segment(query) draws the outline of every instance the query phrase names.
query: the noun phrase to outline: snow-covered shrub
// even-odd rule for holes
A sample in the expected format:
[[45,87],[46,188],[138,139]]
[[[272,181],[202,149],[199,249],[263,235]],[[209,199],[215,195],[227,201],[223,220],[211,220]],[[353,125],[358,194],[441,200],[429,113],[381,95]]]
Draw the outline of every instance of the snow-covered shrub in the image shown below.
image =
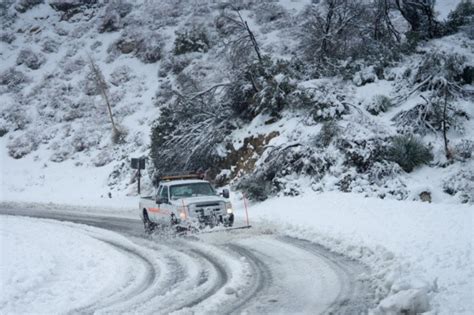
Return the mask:
[[94,42],[90,45],[90,50],[95,51],[104,44],[100,41],[96,41]]
[[93,130],[87,128],[83,128],[81,129],[76,131],[74,135],[72,137],[70,141],[72,148],[77,152],[81,152],[89,149],[96,146],[100,143],[101,136]]
[[109,150],[101,150],[97,155],[92,158],[92,164],[97,167],[101,167],[108,164],[113,161],[113,155],[111,151]]
[[61,145],[56,145],[56,151],[54,151],[51,155],[49,159],[51,162],[60,163],[68,159],[72,153],[72,150],[68,147],[64,145],[60,146]]
[[420,88],[422,91],[429,90],[437,90],[443,87],[443,82],[447,81],[452,83],[456,82],[461,83],[463,72],[466,66],[467,59],[466,56],[456,53],[450,53],[435,51],[426,54],[417,68],[414,80],[416,84],[421,84]]
[[330,120],[325,122],[324,122],[320,131],[316,139],[316,143],[314,143],[318,146],[326,147],[330,145],[330,144],[336,136],[340,133],[340,129],[338,125],[336,120]]
[[109,32],[113,32],[117,31],[122,27],[121,22],[121,20],[119,14],[115,12],[107,12],[100,24],[98,29],[99,33]]
[[155,93],[155,105],[158,106],[165,104],[175,95],[173,91],[171,83],[168,81],[161,83],[158,87]]
[[262,24],[271,23],[284,18],[287,12],[286,12],[285,8],[280,5],[276,3],[262,2],[255,9],[255,14],[257,23]]
[[63,69],[64,74],[69,75],[73,73],[82,70],[86,65],[86,61],[81,57],[77,57],[79,58],[70,59],[72,58],[67,58],[66,61],[62,67]]
[[3,127],[7,129],[12,131],[19,130],[23,130],[31,123],[31,119],[28,115],[22,108],[15,104],[11,104],[10,106],[7,105],[0,115],[3,119],[5,123]]
[[93,71],[88,71],[86,74],[85,79],[81,81],[81,83],[83,90],[86,95],[91,96],[100,95],[101,91],[100,87],[96,79],[96,77]]
[[75,107],[71,107],[70,109],[64,111],[61,121],[62,120],[67,122],[71,121],[84,117],[84,115],[83,111],[79,108]]
[[109,53],[114,53],[114,48],[118,49],[121,53],[126,54],[133,53],[140,60],[145,63],[154,63],[162,58],[162,51],[164,44],[164,39],[159,33],[147,32],[146,33],[128,30],[128,31],[122,33],[120,39],[113,44],[108,50]]
[[112,171],[109,175],[107,179],[107,185],[112,188],[115,187],[124,181],[125,178],[130,176],[131,174],[129,165],[129,161],[123,161],[123,159],[121,163],[115,164]]
[[132,11],[133,5],[130,3],[122,1],[112,1],[105,9],[105,14],[100,22],[99,29],[99,33],[108,32],[113,32],[119,30],[123,26],[122,19],[126,16]]
[[470,0],[464,0],[459,2],[459,3],[455,9],[449,13],[448,17],[447,26],[451,32],[456,32],[460,29],[471,27],[469,28],[473,28],[474,18],[474,3]]
[[462,139],[460,142],[455,145],[453,153],[454,153],[455,157],[457,157],[463,160],[471,159],[474,155],[474,140]]
[[60,43],[52,38],[46,37],[42,44],[42,51],[46,53],[55,53],[57,52],[60,45]]
[[395,178],[403,171],[398,164],[390,161],[381,160],[373,163],[367,172],[369,183],[379,186],[385,186],[387,181]]
[[366,105],[366,108],[368,112],[374,115],[377,115],[382,112],[386,112],[391,106],[392,108],[392,103],[390,98],[384,95],[375,95],[370,103]]
[[463,75],[467,60],[466,56],[455,53],[432,52],[425,55],[416,70],[414,77],[414,82],[417,90],[424,93],[423,97],[424,103],[414,105],[412,108],[401,112],[393,118],[400,130],[411,130],[417,133],[424,134],[428,131],[437,132],[444,132],[451,129],[462,129],[464,120],[469,119],[469,115],[457,104],[457,99],[461,99],[465,96],[463,85]]
[[113,48],[117,48],[120,52],[124,54],[128,54],[133,52],[137,50],[138,40],[132,34],[128,33],[124,34],[122,34],[121,38],[115,43],[110,47],[108,49],[108,53],[113,52]]
[[474,203],[474,171],[467,169],[456,173],[443,180],[443,191],[451,195],[455,196],[463,203]]
[[28,77],[22,72],[12,67],[8,69],[1,73],[0,74],[0,85],[4,85],[7,86],[8,90],[14,92],[18,91],[22,89],[24,84],[29,82],[30,81]]
[[279,146],[265,151],[252,172],[237,181],[236,188],[241,189],[247,193],[249,198],[260,200],[265,199],[271,195],[281,192],[286,195],[296,195],[300,193],[290,179],[294,177],[306,176],[315,181],[321,180],[328,171],[333,163],[332,158],[321,151],[317,151],[312,147],[299,143],[292,143]]
[[19,159],[37,149],[39,142],[39,137],[35,132],[29,131],[24,133],[23,133],[18,136],[14,138],[10,139],[7,145],[8,154],[15,159]]
[[321,90],[316,90],[312,89],[307,96],[310,98],[310,102],[306,101],[305,103],[310,105],[310,115],[315,122],[323,122],[327,121],[336,120],[340,118],[343,114],[347,113],[348,109],[345,103],[345,96],[341,94],[324,93],[325,89]]
[[[3,127],[1,127],[0,128],[0,138],[7,134],[8,132],[8,130]],[[2,125],[2,123],[0,120],[0,126]]]
[[248,176],[241,179],[235,187],[237,189],[245,194],[245,196],[251,200],[262,201],[266,200],[272,193],[271,181],[266,180],[262,177]]
[[44,3],[44,0],[18,0],[15,6],[15,8],[18,12],[23,13],[29,10],[35,6],[40,4]]
[[[246,10],[250,10],[254,8],[256,4],[257,4],[264,1],[252,0],[235,0],[233,1],[232,2],[232,7],[239,11]],[[228,7],[229,3],[224,1],[223,2],[218,4],[218,8],[223,9]]]
[[373,66],[369,66],[360,71],[357,72],[354,76],[352,82],[357,86],[362,86],[368,83],[371,83],[377,81],[377,75],[375,71],[375,67]]
[[128,129],[125,128],[125,127],[118,125],[116,125],[116,128],[112,130],[111,141],[114,144],[122,144],[126,142],[127,137],[128,133]]
[[143,21],[144,17],[144,12],[148,20],[153,22],[152,29],[157,30],[163,27],[170,26],[176,26],[183,21],[180,17],[193,13],[196,8],[207,5],[207,2],[199,1],[193,2],[192,4],[186,0],[182,1],[170,0],[161,0],[158,6],[154,1],[148,1],[143,4],[144,10],[140,12],[133,11],[127,18],[126,21],[127,25],[135,24],[138,21]]
[[158,34],[153,33],[149,33],[141,39],[137,46],[137,50],[136,55],[138,59],[145,63],[154,63],[162,58],[162,49],[164,45],[164,41],[162,37]]
[[16,62],[17,65],[25,64],[28,68],[35,70],[39,68],[45,61],[45,58],[40,54],[34,52],[30,49],[22,49],[18,55]]
[[93,4],[97,2],[97,0],[50,0],[49,3],[52,8],[59,11],[66,11],[79,6],[84,5]]
[[133,71],[129,66],[125,65],[120,65],[122,66],[119,66],[113,70],[110,76],[110,81],[113,85],[118,86],[129,81],[134,77]]
[[421,140],[412,135],[403,135],[401,136],[395,136],[392,140],[391,144],[387,151],[386,155],[386,159],[397,163],[407,172],[411,172],[415,167],[420,165],[429,163],[433,159],[433,155],[428,147],[425,146]]
[[202,27],[195,27],[189,30],[177,31],[176,36],[174,44],[174,54],[177,55],[183,54],[191,52],[207,52],[210,47],[208,36],[206,30]]
[[0,41],[3,42],[10,44],[16,39],[16,36],[11,32],[1,32],[0,35]]
[[336,141],[335,145],[344,155],[344,165],[355,169],[357,173],[365,173],[377,162],[383,161],[385,141],[382,139],[377,138],[360,140],[352,140],[341,138]]
[[177,75],[181,73],[192,61],[196,56],[193,54],[185,54],[183,55],[179,55],[177,56],[173,55],[169,55],[162,61],[161,66],[157,74],[161,77],[166,77],[171,73]]
[[431,109],[427,104],[417,104],[408,110],[399,112],[397,115],[392,118],[399,131],[409,131],[417,134],[424,135],[430,130],[431,125],[430,121],[432,116]]

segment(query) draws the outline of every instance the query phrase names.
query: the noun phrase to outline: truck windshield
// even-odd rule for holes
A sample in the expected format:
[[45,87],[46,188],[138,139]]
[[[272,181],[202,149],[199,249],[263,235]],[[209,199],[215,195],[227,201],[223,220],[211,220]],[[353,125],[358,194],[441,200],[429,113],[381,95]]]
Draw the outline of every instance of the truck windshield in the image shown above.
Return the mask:
[[175,185],[170,187],[170,195],[171,199],[176,199],[189,197],[206,196],[216,195],[215,191],[209,183],[191,183],[189,184]]

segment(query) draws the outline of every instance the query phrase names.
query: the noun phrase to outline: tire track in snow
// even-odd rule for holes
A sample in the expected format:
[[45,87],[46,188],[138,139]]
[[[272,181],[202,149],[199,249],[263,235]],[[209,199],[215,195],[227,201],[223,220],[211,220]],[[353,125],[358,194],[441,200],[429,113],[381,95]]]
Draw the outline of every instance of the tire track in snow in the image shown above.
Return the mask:
[[362,314],[366,313],[369,306],[374,299],[370,294],[369,284],[361,280],[360,276],[368,272],[368,268],[359,263],[344,256],[331,252],[326,248],[318,244],[305,240],[286,236],[278,238],[281,241],[302,249],[322,259],[331,266],[333,270],[337,270],[337,274],[341,288],[338,296],[329,308],[326,313],[331,314],[339,314],[343,315]]
[[[214,283],[210,287],[184,303],[180,305],[174,306],[168,309],[164,310],[160,310],[160,312],[167,313],[178,311],[191,308],[201,303],[214,295],[228,283],[229,277],[228,273],[223,264],[217,259],[205,252],[196,248],[192,248],[189,250],[201,260],[205,261],[212,269],[215,275],[216,279]],[[197,291],[205,284],[209,281],[210,277],[209,275],[205,275],[205,280],[200,282],[194,289]],[[210,271],[204,269],[200,272],[203,274]]]
[[[335,296],[324,313],[345,314],[366,313],[373,299],[369,283],[358,280],[360,274],[369,272],[363,266],[343,256],[331,253],[328,249],[314,243],[285,236],[273,236],[257,234],[238,233],[207,239],[199,239],[199,244],[179,237],[178,242],[168,239],[149,239],[143,235],[141,224],[138,220],[64,213],[53,213],[24,210],[13,214],[41,217],[90,225],[120,233],[132,242],[130,246],[101,239],[99,234],[91,235],[114,247],[140,266],[130,283],[122,284],[124,289],[114,289],[98,298],[99,300],[79,309],[72,310],[71,313],[130,313],[149,314],[179,312],[210,311],[209,305],[224,301],[220,313],[239,313],[249,311],[280,312],[284,309],[291,311],[284,303],[295,301],[288,300],[287,293],[293,294],[298,288],[298,283],[291,282],[294,288],[288,287],[289,283],[283,282],[281,277],[302,277],[302,273],[292,266],[296,263],[306,268],[314,268],[320,264],[326,265],[330,268],[325,272],[334,273],[335,287],[339,287],[339,291],[330,293]],[[225,285],[232,289],[237,289],[239,296],[225,296]],[[146,258],[156,254],[159,262]],[[233,267],[237,267],[240,271],[236,273]],[[235,282],[236,277],[242,281]]]
[[[123,253],[138,263],[142,264],[145,269],[145,273],[139,277],[142,279],[138,282],[133,281],[125,287],[113,292],[105,297],[103,297],[98,301],[82,308],[72,310],[70,313],[92,314],[100,310],[117,304],[121,302],[135,298],[152,287],[159,272],[155,268],[151,261],[135,249],[129,248],[122,244],[108,240],[102,239],[95,237],[98,240],[105,243]],[[129,291],[124,294],[124,290]]]
[[254,255],[251,250],[247,249],[242,246],[235,244],[229,244],[227,247],[242,257],[246,257],[246,262],[249,264],[252,271],[251,275],[252,282],[247,289],[244,295],[239,297],[236,303],[229,308],[226,312],[230,314],[237,313],[242,313],[244,306],[249,304],[253,300],[257,300],[262,292],[264,292],[265,288],[271,286],[272,276],[270,271],[267,265],[261,260]]

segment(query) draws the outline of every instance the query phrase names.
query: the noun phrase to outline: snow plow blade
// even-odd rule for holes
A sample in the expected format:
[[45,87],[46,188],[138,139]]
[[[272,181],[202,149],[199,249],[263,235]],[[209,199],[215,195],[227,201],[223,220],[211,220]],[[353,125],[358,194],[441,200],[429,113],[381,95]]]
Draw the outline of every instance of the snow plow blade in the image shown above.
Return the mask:
[[224,232],[232,230],[248,229],[252,227],[251,225],[244,225],[246,226],[232,227],[218,228],[216,229],[199,231],[198,234],[215,233],[220,232]]

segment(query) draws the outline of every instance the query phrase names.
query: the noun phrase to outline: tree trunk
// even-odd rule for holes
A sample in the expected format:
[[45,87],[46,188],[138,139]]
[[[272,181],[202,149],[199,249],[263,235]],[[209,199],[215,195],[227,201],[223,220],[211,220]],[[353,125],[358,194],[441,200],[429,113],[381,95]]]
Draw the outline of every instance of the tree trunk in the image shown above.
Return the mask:
[[96,83],[100,90],[101,95],[105,102],[107,106],[109,117],[112,125],[112,129],[113,135],[115,138],[120,133],[114,121],[113,115],[110,102],[109,100],[107,86],[102,74],[100,70],[94,62],[91,56],[89,55],[88,55],[90,63],[91,69],[93,72]]
[[446,124],[447,118],[447,92],[447,87],[445,87],[444,92],[444,100],[443,113],[443,117],[442,126],[444,143],[445,151],[446,158],[449,160],[452,158],[452,154],[449,148],[448,143],[449,141],[447,137],[447,122]]

